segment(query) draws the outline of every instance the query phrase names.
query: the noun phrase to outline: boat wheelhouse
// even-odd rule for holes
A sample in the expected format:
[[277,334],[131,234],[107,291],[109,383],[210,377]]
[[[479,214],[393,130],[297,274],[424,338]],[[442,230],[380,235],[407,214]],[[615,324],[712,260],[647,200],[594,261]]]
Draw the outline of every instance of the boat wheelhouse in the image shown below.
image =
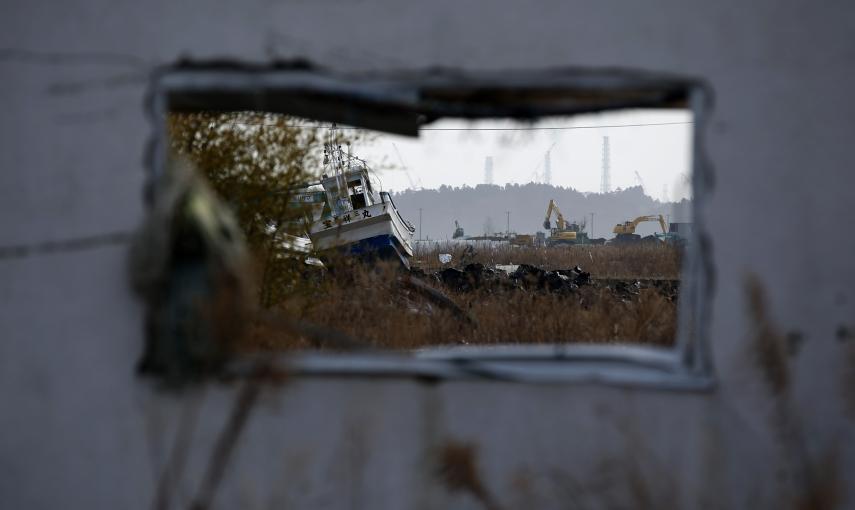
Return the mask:
[[375,190],[371,182],[369,168],[364,161],[343,152],[340,147],[334,147],[328,143],[325,152],[325,163],[331,166],[333,173],[324,175],[320,183],[323,189],[325,199],[320,217],[313,220],[308,229],[309,236],[315,249],[320,251],[336,249],[352,255],[385,259],[399,260],[405,267],[409,267],[409,259],[413,256],[412,239],[415,228],[401,216],[389,193]]

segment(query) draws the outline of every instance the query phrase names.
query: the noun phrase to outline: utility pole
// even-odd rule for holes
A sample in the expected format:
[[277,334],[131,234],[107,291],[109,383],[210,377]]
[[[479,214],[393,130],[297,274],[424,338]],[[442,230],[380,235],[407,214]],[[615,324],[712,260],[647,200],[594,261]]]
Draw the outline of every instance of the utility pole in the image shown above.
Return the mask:
[[509,235],[509,223],[510,211],[506,211],[507,220],[506,229],[506,235],[510,236]]
[[594,238],[594,217],[595,213],[593,212],[591,212],[591,233],[590,237],[593,238]]
[[422,239],[422,208],[419,208],[419,241],[423,240]]
[[601,179],[601,185],[600,192],[604,194],[611,192],[610,169],[610,158],[609,137],[604,135],[603,140],[602,172]]

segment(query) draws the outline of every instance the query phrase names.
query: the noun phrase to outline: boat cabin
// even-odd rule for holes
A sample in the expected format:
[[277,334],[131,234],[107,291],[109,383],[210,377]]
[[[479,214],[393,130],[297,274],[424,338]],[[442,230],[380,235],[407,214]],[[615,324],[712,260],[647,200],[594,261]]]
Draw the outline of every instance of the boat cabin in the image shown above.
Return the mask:
[[321,182],[326,194],[328,207],[325,207],[323,217],[334,216],[339,216],[351,211],[368,207],[378,202],[373,189],[366,168],[351,167],[351,169],[339,175],[329,177],[325,175]]

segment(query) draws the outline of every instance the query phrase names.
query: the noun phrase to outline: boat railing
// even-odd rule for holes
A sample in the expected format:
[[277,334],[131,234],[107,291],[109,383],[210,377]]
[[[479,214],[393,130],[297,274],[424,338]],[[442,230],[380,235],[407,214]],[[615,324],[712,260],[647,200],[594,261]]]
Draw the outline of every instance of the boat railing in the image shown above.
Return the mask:
[[401,216],[400,212],[399,212],[395,209],[397,214],[399,218],[412,235],[416,230],[415,226]]
[[410,222],[403,218],[399,211],[395,205],[389,193],[385,191],[381,191],[380,194],[381,200],[384,204],[388,201],[392,206],[393,209],[404,226],[408,229],[411,234],[415,233],[416,229]]

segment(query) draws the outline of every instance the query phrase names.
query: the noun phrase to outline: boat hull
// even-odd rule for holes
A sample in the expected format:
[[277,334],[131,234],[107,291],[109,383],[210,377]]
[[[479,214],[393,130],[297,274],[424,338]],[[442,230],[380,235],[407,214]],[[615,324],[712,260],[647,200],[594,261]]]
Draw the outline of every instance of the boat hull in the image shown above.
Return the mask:
[[319,250],[337,250],[361,257],[398,259],[409,268],[409,258],[413,256],[412,239],[412,232],[404,223],[394,206],[390,203],[382,203],[355,210],[343,215],[318,221],[311,226],[309,234],[315,248]]

